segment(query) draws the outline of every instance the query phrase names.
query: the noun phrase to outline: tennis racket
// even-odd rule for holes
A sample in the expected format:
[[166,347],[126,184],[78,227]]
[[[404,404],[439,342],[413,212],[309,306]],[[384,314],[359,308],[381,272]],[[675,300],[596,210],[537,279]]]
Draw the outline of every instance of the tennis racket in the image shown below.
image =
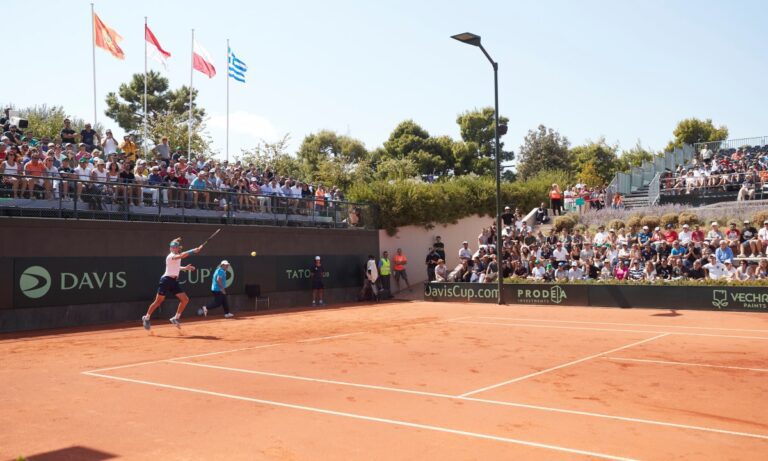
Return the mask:
[[219,228],[200,245],[201,250],[212,238],[214,238],[221,230],[221,228]]

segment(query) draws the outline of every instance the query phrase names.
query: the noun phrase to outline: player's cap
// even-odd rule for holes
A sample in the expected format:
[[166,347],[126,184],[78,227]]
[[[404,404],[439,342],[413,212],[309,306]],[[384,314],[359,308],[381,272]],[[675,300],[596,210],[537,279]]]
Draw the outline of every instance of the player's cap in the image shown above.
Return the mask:
[[220,263],[221,266],[225,265],[229,266],[231,264],[226,260],[222,260]]
[[321,260],[321,257],[319,256],[315,256],[315,260],[317,261]]

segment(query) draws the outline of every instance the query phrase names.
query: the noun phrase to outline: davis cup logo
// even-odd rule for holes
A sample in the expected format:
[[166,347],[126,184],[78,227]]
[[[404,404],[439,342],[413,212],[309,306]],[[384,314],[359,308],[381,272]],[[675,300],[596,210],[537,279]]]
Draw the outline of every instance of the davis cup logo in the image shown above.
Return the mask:
[[40,298],[46,295],[50,289],[51,285],[51,277],[49,272],[44,268],[40,266],[29,266],[21,275],[19,281],[19,287],[23,294],[29,298],[34,299]]
[[234,271],[231,265],[227,268],[226,273],[225,288],[229,288],[232,284],[234,281],[235,276]]

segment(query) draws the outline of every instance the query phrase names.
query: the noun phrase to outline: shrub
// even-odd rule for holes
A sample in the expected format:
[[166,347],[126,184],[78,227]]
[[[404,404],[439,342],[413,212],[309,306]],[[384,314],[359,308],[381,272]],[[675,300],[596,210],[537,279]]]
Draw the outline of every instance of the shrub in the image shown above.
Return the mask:
[[689,226],[693,226],[701,223],[701,221],[697,214],[689,212],[681,212],[678,217],[678,224],[681,225],[688,224]]
[[632,227],[641,227],[641,225],[642,215],[637,214],[639,215],[633,215],[628,218],[625,222],[627,227],[631,228]]
[[553,225],[554,229],[559,232],[565,229],[571,230],[575,227],[577,223],[576,218],[573,214],[565,214],[567,215],[558,216],[554,218]]
[[644,216],[640,221],[640,225],[643,226],[648,226],[650,230],[651,229],[655,229],[654,228],[659,226],[660,224],[660,218],[657,216],[651,215],[647,215],[649,216]]
[[764,221],[768,220],[768,210],[763,210],[755,213],[751,216],[752,224],[756,227],[762,227]]
[[607,228],[610,229],[614,229],[617,231],[620,229],[625,227],[625,222],[619,219],[611,219],[607,224]]
[[662,216],[660,221],[661,227],[665,227],[669,224],[670,224],[674,227],[678,226],[679,219],[679,215],[675,213],[667,213]]

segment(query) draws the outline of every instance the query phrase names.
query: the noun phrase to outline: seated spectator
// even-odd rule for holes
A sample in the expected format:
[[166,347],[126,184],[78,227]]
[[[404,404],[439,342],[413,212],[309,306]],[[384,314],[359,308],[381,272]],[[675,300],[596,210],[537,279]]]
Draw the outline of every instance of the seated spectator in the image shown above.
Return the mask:
[[720,245],[715,252],[715,256],[717,260],[721,263],[725,263],[726,260],[731,260],[734,258],[734,254],[732,250],[728,245],[728,242],[725,240],[720,240]]
[[706,275],[705,271],[700,260],[697,259],[693,264],[691,269],[686,274],[687,278],[693,280],[698,280],[700,281],[705,279]]
[[708,259],[709,262],[702,267],[707,270],[708,279],[713,280],[718,280],[723,278],[727,275],[725,265],[718,260],[714,255],[710,255]]
[[435,268],[435,282],[446,282],[448,277],[448,273],[447,268],[443,259],[439,259]]
[[744,226],[740,233],[740,255],[746,257],[754,257],[759,256],[762,252],[762,247],[758,237],[758,231],[751,225],[751,221],[745,219]]
[[550,219],[548,215],[548,210],[545,203],[541,201],[540,207],[536,211],[535,219],[537,224],[544,224],[549,223]]
[[568,271],[567,277],[569,281],[583,280],[585,277],[584,271],[576,261],[571,262],[571,267]]
[[[647,282],[652,282],[656,281],[658,275],[655,267],[653,262],[647,261],[644,268],[642,272],[642,280],[649,281]],[[663,259],[664,262],[666,266],[666,260]]]

